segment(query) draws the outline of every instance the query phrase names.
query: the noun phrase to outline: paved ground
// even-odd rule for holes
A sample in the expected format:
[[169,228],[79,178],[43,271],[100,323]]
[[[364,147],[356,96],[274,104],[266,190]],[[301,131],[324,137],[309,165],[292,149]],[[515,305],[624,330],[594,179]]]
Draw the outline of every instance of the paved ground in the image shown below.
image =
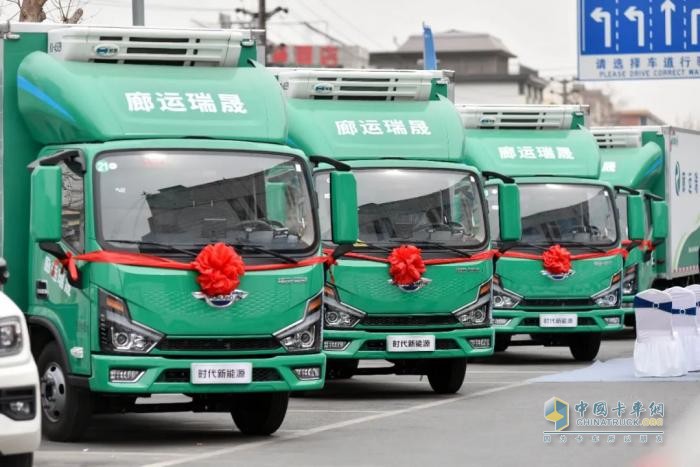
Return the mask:
[[[379,465],[424,466],[440,465],[513,466],[527,465],[552,466],[630,465],[657,447],[653,436],[645,446],[636,439],[627,445],[620,436],[613,445],[602,439],[597,445],[586,439],[579,444],[571,434],[564,446],[555,435],[548,446],[543,440],[543,431],[553,428],[543,417],[543,402],[555,395],[571,403],[571,413],[576,402],[605,400],[611,406],[619,400],[630,405],[634,400],[664,402],[665,431],[681,418],[686,407],[700,392],[697,384],[674,382],[590,383],[534,383],[527,381],[545,374],[578,368],[585,365],[574,362],[566,348],[512,347],[507,351],[491,359],[470,363],[466,384],[456,396],[439,396],[432,393],[426,380],[411,376],[363,376],[340,382],[329,382],[323,392],[292,398],[286,421],[279,432],[271,438],[247,438],[236,432],[229,416],[222,414],[136,414],[103,416],[97,418],[85,441],[75,444],[44,442],[36,456],[36,466],[78,466],[173,465],[206,466],[220,465],[353,466]],[[604,340],[599,359],[631,356],[633,339]]]

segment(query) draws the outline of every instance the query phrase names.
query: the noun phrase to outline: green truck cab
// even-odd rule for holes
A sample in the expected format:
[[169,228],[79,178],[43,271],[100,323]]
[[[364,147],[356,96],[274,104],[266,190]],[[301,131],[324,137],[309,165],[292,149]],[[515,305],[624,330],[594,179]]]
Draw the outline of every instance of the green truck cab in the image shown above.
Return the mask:
[[[326,359],[321,350],[323,261],[310,161],[300,150],[288,147],[284,98],[273,75],[254,63],[256,44],[246,32],[13,25],[2,41],[2,253],[14,271],[4,290],[27,315],[33,350],[40,372],[44,432],[51,440],[76,440],[84,431],[93,412],[206,411],[230,412],[237,427],[246,434],[274,433],[285,417],[289,392],[322,388]],[[342,244],[357,239],[356,195],[353,174],[334,172],[332,188],[337,194],[335,242]],[[159,394],[186,394],[191,400],[185,403],[135,402]]]
[[[586,109],[579,106],[484,106],[459,105],[465,132],[465,157],[467,162],[483,171],[495,171],[513,178],[520,188],[522,240],[518,242],[498,241],[501,256],[497,263],[494,279],[493,317],[496,334],[496,351],[503,351],[510,345],[534,344],[568,346],[576,360],[591,361],[598,353],[602,334],[623,329],[620,285],[625,252],[621,247],[623,238],[618,219],[614,185],[600,179],[600,157],[596,139],[583,127]],[[642,215],[639,195],[630,195],[636,199],[630,206],[629,224],[634,224],[630,234],[631,239],[641,239],[640,222]],[[491,212],[496,213],[498,192],[487,186]],[[491,224],[494,240],[500,236],[493,218]],[[529,334],[530,340],[510,339],[517,334]]]
[[[643,126],[639,127],[600,127],[591,129],[599,145],[602,162],[601,169],[601,178],[618,187],[617,202],[623,220],[630,192],[643,195],[644,213],[644,239],[640,242],[629,242],[632,249],[625,262],[625,275],[623,279],[623,306],[626,324],[634,324],[633,298],[637,292],[653,287],[662,289],[675,285],[684,286],[698,281],[698,233],[700,209],[697,204],[696,181],[700,167],[697,161],[700,156],[700,136],[698,132],[667,126]],[[627,232],[622,232],[627,241]]]
[[[355,374],[427,374],[430,385],[439,394],[458,391],[464,380],[467,357],[491,356],[493,349],[493,330],[490,320],[491,286],[493,266],[487,210],[480,171],[462,163],[462,130],[457,112],[446,97],[448,84],[441,71],[276,69],[276,74],[288,98],[290,143],[310,155],[329,156],[353,169],[357,182],[360,234],[353,248],[333,265],[326,277],[325,294],[324,349],[328,359],[328,377],[347,378]],[[329,193],[329,164],[320,164],[315,173],[323,241],[327,249],[339,251],[331,235],[334,196]],[[418,248],[426,268],[405,284],[392,275],[388,259],[407,244]],[[517,188],[503,183],[503,201],[517,214],[518,207]],[[519,217],[506,218],[501,228],[515,240],[519,235]],[[393,366],[358,368],[358,360],[387,360]]]

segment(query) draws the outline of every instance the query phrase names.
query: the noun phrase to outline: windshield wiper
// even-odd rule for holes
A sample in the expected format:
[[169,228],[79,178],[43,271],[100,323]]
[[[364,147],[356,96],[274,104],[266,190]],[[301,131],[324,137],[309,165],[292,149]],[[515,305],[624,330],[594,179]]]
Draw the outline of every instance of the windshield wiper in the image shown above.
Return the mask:
[[[243,243],[228,243],[226,244],[237,249],[243,250],[247,250],[259,253],[267,254],[282,260],[287,263],[293,264],[298,262],[297,260],[291,257],[275,251],[264,248],[258,245]],[[202,247],[207,246],[204,244],[198,246]]]
[[412,241],[410,240],[405,242],[396,240],[390,240],[390,242],[395,243],[402,243],[413,244],[417,246],[422,245],[432,247],[443,250],[451,251],[456,253],[463,257],[470,258],[472,255],[461,250],[457,248],[447,246],[441,243],[426,240],[418,241]]
[[499,249],[501,252],[505,252],[514,248],[521,247],[527,247],[544,251],[550,246],[545,246],[540,243],[533,243],[521,241],[516,241],[518,242],[513,242],[504,247]]
[[573,241],[566,241],[562,242],[558,242],[560,245],[567,246],[577,247],[588,248],[598,252],[599,252],[603,253],[607,251],[603,249],[592,245],[581,242]]
[[197,253],[193,251],[176,247],[172,245],[168,244],[155,242],[145,241],[132,240],[110,239],[104,239],[103,242],[116,243],[129,244],[143,246],[152,246],[158,249],[182,253],[189,256],[196,257]]

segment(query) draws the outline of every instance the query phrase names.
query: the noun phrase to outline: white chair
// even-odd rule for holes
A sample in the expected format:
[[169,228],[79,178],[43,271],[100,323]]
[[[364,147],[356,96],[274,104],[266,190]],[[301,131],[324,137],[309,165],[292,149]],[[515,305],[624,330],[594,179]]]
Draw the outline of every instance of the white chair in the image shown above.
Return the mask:
[[654,289],[649,289],[639,293],[635,296],[634,305],[636,325],[636,337],[634,349],[634,359],[635,377],[672,377],[685,375],[687,371],[687,365],[683,345],[673,330],[672,319],[672,298],[670,294]]
[[672,298],[672,321],[673,329],[678,335],[684,347],[687,363],[687,367],[688,371],[696,371],[700,370],[700,335],[696,323],[696,298],[695,293],[682,287],[671,287],[665,291],[670,294]]
[[698,329],[699,334],[700,332],[700,315],[699,311],[700,305],[700,284],[693,284],[685,288],[691,291],[695,294],[696,298],[696,326]]

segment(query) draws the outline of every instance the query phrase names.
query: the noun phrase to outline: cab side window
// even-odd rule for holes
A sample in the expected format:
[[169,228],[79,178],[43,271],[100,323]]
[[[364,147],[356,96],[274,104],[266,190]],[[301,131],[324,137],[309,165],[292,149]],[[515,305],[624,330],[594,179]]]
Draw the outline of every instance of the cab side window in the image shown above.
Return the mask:
[[84,252],[84,192],[83,190],[84,186],[83,175],[78,164],[61,162],[59,166],[62,172],[62,237],[64,241],[73,251]]

